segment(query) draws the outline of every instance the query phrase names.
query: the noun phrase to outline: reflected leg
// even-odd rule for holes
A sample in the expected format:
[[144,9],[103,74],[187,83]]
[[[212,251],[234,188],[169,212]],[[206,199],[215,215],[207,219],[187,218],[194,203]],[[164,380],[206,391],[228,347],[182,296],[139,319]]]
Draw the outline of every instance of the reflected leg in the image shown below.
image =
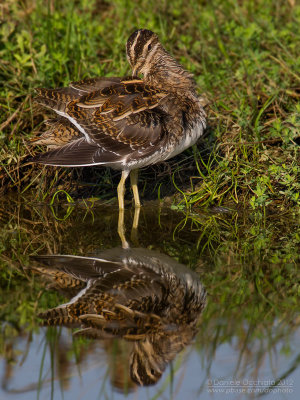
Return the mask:
[[134,218],[131,233],[131,240],[133,243],[135,247],[137,247],[139,246],[138,241],[138,234],[137,236],[138,231],[138,227],[140,211],[140,208],[136,207],[135,206],[134,214]]
[[118,233],[120,237],[122,244],[122,248],[126,249],[129,248],[129,245],[127,241],[126,240],[125,234],[124,217],[124,207],[122,210],[120,207],[119,211],[118,224]]

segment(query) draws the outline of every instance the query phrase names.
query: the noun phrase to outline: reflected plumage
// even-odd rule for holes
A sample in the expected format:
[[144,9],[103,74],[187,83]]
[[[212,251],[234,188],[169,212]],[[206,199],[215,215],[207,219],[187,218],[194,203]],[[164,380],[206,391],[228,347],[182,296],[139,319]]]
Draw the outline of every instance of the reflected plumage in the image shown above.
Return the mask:
[[[53,89],[37,89],[37,102],[55,111],[59,117],[47,122],[50,127],[41,137],[32,139],[33,144],[47,145],[50,151],[36,155],[31,161],[48,165],[74,167],[97,165],[107,166],[123,171],[118,190],[119,208],[124,209],[124,185],[129,172],[133,172],[131,181],[136,207],[140,206],[137,184],[137,169],[152,164],[168,159],[178,154],[196,142],[203,133],[206,125],[205,113],[195,89],[195,83],[192,77],[163,47],[154,33],[144,28],[135,32],[129,37],[126,47],[127,56],[134,76],[122,78],[94,78],[72,83],[67,88]],[[137,74],[143,74],[143,79],[138,78]]]
[[155,383],[160,377],[168,364],[182,348],[192,340],[197,330],[197,325],[206,300],[206,293],[196,274],[167,256],[143,249],[126,249],[116,248],[102,253],[96,257],[61,256],[57,255],[32,257],[38,263],[33,268],[49,278],[59,287],[64,290],[71,290],[73,297],[69,302],[43,312],[40,315],[46,325],[65,325],[81,328],[74,333],[94,338],[101,339],[122,338],[132,342],[133,346],[129,359],[131,379],[139,385],[147,385]]

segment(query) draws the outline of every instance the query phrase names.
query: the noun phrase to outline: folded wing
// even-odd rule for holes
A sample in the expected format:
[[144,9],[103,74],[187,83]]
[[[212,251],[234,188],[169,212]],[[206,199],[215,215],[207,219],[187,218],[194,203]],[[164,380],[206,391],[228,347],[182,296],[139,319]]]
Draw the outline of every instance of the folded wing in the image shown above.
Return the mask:
[[[65,166],[79,166],[103,164],[119,167],[130,160],[136,160],[149,155],[162,145],[165,134],[165,122],[166,116],[159,104],[167,97],[167,93],[144,84],[142,80],[135,78],[97,78],[73,83],[68,88],[56,89],[38,89],[38,96],[36,100],[41,104],[55,111],[60,116],[52,124],[47,134],[47,141],[51,142],[55,137],[55,144],[58,148],[36,156],[32,161],[50,165]],[[36,144],[50,144],[37,139]],[[68,139],[65,132],[69,132]],[[61,140],[57,139],[61,136]]]

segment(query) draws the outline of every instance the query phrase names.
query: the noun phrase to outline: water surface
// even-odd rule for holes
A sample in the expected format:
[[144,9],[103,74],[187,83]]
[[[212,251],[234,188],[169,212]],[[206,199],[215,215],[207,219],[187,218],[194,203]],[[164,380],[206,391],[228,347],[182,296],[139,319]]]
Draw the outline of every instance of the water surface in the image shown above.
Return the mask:
[[54,208],[31,202],[10,199],[3,203],[1,211],[1,383],[0,399],[157,399],[259,398],[257,397],[296,399],[300,395],[299,350],[300,346],[299,283],[297,252],[297,221],[290,217],[280,219],[275,215],[254,215],[222,209],[189,214],[152,204],[142,208],[137,231],[131,231],[135,211],[128,208],[125,213],[125,235],[130,247],[142,249],[148,254],[162,254],[191,271],[207,291],[207,303],[197,321],[197,333],[167,364],[163,374],[154,385],[141,387],[130,379],[130,356],[132,349],[132,341],[114,337],[94,339],[73,335],[74,329],[62,326],[42,326],[37,314],[68,301],[68,296],[55,288],[42,274],[32,272],[30,255],[61,254],[83,256],[102,254],[109,249],[120,248],[121,242],[118,232],[118,209],[106,206],[90,207],[90,203],[74,205],[62,204]]

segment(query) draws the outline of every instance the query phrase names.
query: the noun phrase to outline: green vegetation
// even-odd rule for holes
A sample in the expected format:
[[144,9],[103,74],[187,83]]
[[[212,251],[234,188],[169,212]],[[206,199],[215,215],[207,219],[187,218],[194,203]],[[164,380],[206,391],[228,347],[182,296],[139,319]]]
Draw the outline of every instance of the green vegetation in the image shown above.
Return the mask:
[[[222,284],[222,296],[236,304],[248,304],[248,300],[255,294],[259,300],[262,313],[266,304],[274,318],[277,313],[286,312],[294,313],[299,299],[299,280],[297,268],[300,260],[299,251],[300,238],[297,229],[299,219],[288,216],[279,218],[276,214],[266,217],[259,215],[240,215],[236,213],[203,213],[186,216],[181,212],[172,211],[168,208],[160,209],[156,206],[142,208],[138,232],[138,243],[131,245],[162,251],[198,272],[211,295],[218,292]],[[71,207],[71,213],[68,205],[57,207],[41,207],[31,203],[23,204],[16,200],[11,199],[1,207],[0,233],[0,264],[11,268],[3,268],[1,272],[1,314],[13,325],[22,326],[30,322],[37,310],[53,306],[59,302],[61,298],[51,292],[46,294],[29,270],[29,255],[50,253],[87,255],[108,248],[118,247],[121,243],[117,232],[118,216],[117,210],[110,207],[95,207],[90,211],[79,206]],[[125,216],[128,240],[133,217],[129,209]],[[28,290],[22,292],[21,285],[26,282]],[[252,311],[248,316],[253,318]],[[32,329],[31,323],[27,326]]]
[[300,90],[300,60],[298,48],[299,40],[300,6],[293,1],[253,0],[238,2],[234,0],[203,2],[177,0],[170,2],[116,0],[111,2],[101,0],[55,1],[30,0],[22,1],[7,0],[2,7],[2,23],[0,27],[0,106],[2,110],[0,117],[1,164],[0,179],[3,190],[14,188],[20,192],[32,190],[41,200],[49,202],[57,189],[64,189],[74,197],[96,195],[106,201],[116,195],[113,189],[116,174],[102,168],[72,170],[35,166],[22,166],[28,155],[41,149],[32,149],[28,144],[28,139],[44,129],[42,122],[49,113],[33,104],[34,87],[67,85],[69,81],[97,75],[124,75],[129,73],[124,46],[129,34],[138,27],[146,27],[156,32],[168,49],[186,68],[194,73],[200,92],[204,95],[207,106],[209,126],[206,137],[199,146],[170,161],[171,173],[163,166],[152,167],[142,171],[140,183],[146,198],[174,193],[174,182],[181,196],[175,201],[194,206],[215,205],[249,206],[254,210],[295,208],[299,203],[299,172]]
[[[86,255],[91,252],[121,245],[117,230],[118,216],[116,207],[96,206],[99,198],[102,203],[115,198],[119,173],[103,168],[67,169],[26,165],[26,158],[45,148],[32,148],[28,143],[29,139],[44,130],[43,122],[50,114],[36,105],[33,100],[35,87],[54,87],[67,85],[69,81],[100,75],[126,75],[130,72],[125,54],[125,42],[134,29],[144,27],[155,31],[170,52],[189,70],[193,72],[206,106],[209,125],[205,138],[194,147],[166,163],[142,169],[140,179],[140,191],[144,200],[158,198],[173,207],[161,207],[146,204],[141,210],[137,246],[162,251],[196,270],[208,290],[209,300],[195,345],[209,373],[210,364],[221,345],[235,340],[240,351],[240,365],[245,369],[253,364],[253,376],[258,376],[265,355],[284,341],[282,352],[291,360],[289,340],[299,327],[299,223],[300,61],[299,53],[300,33],[300,6],[293,0],[204,1],[178,0],[173,1],[35,0],[7,0],[0,8],[0,154],[0,194],[10,192],[0,207],[0,353],[10,367],[14,364],[19,351],[19,337],[29,337],[39,330],[37,311],[57,305],[66,298],[50,289],[24,266],[29,266],[29,255],[51,253]],[[77,366],[88,351],[93,351],[93,345],[79,340],[55,352],[61,338],[59,329],[49,329],[44,345],[51,347],[52,354],[60,353],[66,366],[71,359]],[[133,217],[133,209],[126,207],[125,218],[128,240]],[[299,364],[299,355],[294,354],[294,362],[287,362],[287,377]],[[85,200],[73,205],[78,197]]]
[[[257,378],[264,367],[265,359],[275,353],[277,346],[281,347],[281,352],[287,356],[284,368],[288,376],[299,364],[299,355],[293,352],[293,337],[299,330],[299,250],[300,238],[297,230],[298,220],[287,215],[280,218],[276,214],[265,216],[258,213],[249,215],[234,212],[202,213],[187,216],[183,213],[164,208],[145,206],[141,211],[138,233],[139,246],[168,254],[195,270],[208,291],[208,304],[204,311],[195,344],[201,363],[205,366],[207,377],[211,376],[215,355],[224,343],[236,343],[235,350],[239,355],[239,364],[236,368]],[[67,205],[51,207],[11,199],[1,207],[0,233],[0,264],[4,266],[0,271],[1,278],[0,297],[0,353],[12,370],[21,356],[25,361],[28,348],[24,351],[19,340],[20,336],[30,338],[34,332],[39,332],[38,312],[65,302],[67,298],[53,289],[36,274],[30,270],[29,255],[51,253],[86,255],[108,248],[120,247],[120,240],[117,233],[118,213],[114,207],[94,207],[91,211],[84,207]],[[47,385],[47,381],[42,382],[45,374],[42,353],[51,352],[51,363],[56,365],[50,379],[59,380],[62,388],[73,370],[84,368],[87,357],[102,345],[97,342],[80,339],[73,340],[63,335],[60,327],[48,329],[38,355],[41,365],[41,385]],[[124,365],[127,366],[126,344],[117,343],[119,350],[110,344],[103,346],[102,365],[124,346]],[[125,218],[128,240],[133,217],[131,210],[127,208]],[[109,363],[107,381],[119,372]],[[174,368],[184,361],[180,356],[176,361]],[[32,340],[30,346],[35,346],[36,341]]]

